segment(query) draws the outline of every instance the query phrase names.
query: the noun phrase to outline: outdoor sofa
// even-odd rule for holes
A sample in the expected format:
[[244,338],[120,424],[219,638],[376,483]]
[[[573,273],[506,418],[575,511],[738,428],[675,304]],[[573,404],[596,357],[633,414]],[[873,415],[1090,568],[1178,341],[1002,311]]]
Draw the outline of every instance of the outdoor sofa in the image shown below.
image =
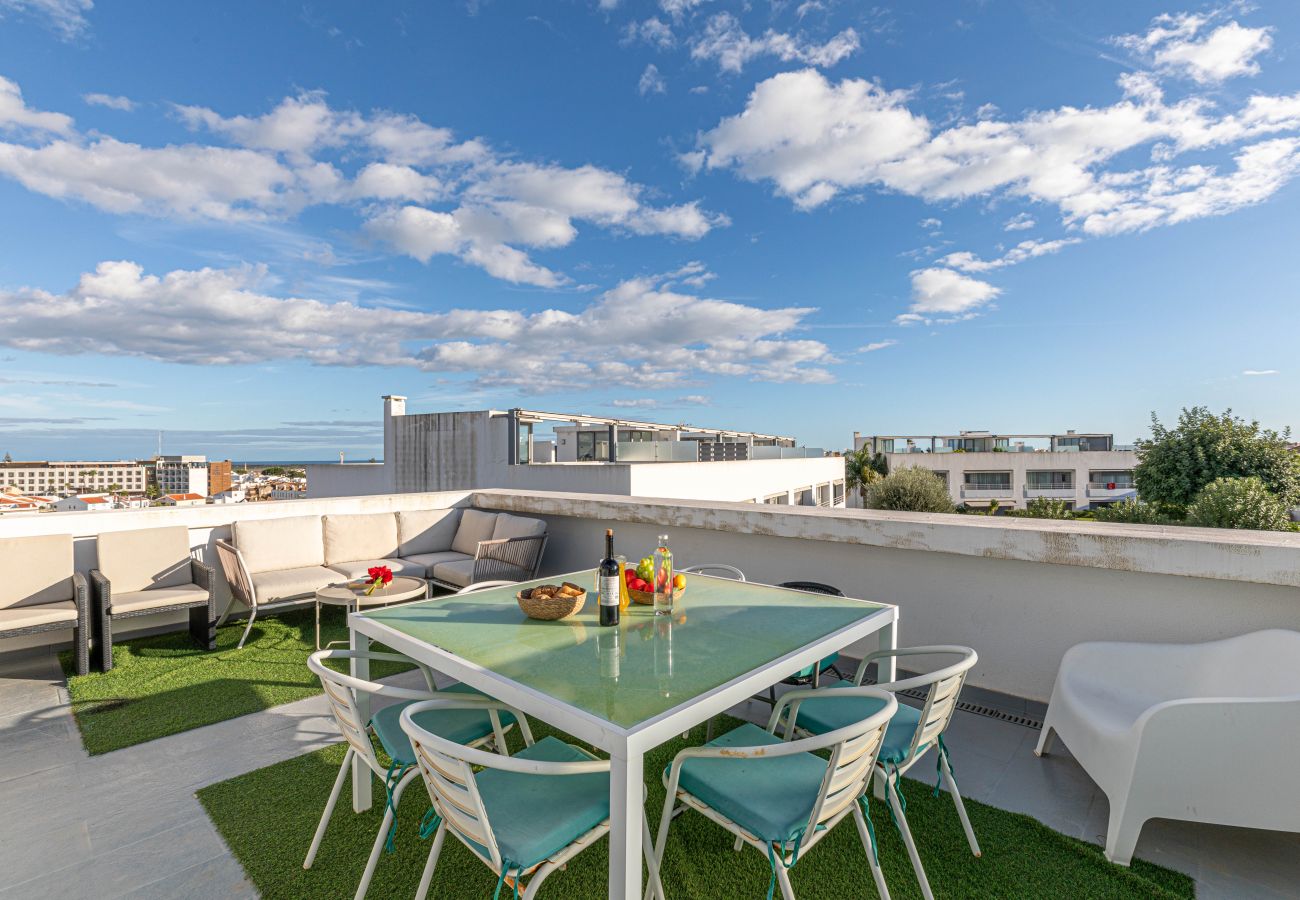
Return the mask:
[[11,638],[72,628],[76,674],[83,675],[88,672],[90,617],[86,577],[74,570],[72,535],[66,534],[0,539],[0,638]]

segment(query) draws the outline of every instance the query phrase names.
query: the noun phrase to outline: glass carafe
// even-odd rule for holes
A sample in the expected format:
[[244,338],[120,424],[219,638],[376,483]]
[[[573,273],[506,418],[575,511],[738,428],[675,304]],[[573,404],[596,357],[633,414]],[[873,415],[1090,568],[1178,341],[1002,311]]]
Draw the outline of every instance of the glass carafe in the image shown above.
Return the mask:
[[660,535],[653,557],[654,576],[653,587],[653,607],[655,615],[671,615],[673,610],[674,592],[674,580],[673,555],[668,546],[668,535]]

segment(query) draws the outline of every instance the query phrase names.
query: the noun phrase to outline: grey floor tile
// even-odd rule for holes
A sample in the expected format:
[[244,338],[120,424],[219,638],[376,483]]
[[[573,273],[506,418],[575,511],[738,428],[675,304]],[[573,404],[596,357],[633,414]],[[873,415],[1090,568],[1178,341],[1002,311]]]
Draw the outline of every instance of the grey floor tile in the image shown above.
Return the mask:
[[131,900],[169,900],[173,898],[184,898],[188,900],[238,900],[258,897],[257,892],[237,862],[228,854],[223,854],[120,895]]

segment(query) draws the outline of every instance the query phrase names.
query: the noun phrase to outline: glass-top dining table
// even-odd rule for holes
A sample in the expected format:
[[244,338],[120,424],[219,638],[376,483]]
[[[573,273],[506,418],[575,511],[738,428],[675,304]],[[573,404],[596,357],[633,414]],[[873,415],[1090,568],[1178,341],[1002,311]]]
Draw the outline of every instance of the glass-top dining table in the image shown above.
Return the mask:
[[[641,898],[643,759],[646,752],[847,646],[874,637],[880,649],[896,648],[898,611],[893,605],[692,574],[671,615],[655,615],[650,607],[628,606],[616,627],[600,627],[593,586],[593,569],[465,594],[440,597],[348,616],[354,649],[366,649],[373,639],[609,753],[611,760],[609,898]],[[587,601],[579,614],[561,621],[535,621],[524,616],[514,596],[520,588],[566,580],[589,589]],[[353,768],[353,806],[359,812],[372,804],[370,770]],[[894,680],[892,659],[881,662],[880,681]],[[353,675],[368,679],[368,662],[354,659]]]

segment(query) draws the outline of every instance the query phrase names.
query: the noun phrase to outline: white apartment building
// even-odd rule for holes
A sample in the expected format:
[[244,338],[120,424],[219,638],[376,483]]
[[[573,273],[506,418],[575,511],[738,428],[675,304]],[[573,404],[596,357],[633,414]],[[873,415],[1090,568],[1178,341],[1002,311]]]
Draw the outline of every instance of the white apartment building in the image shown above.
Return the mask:
[[61,512],[76,511],[108,511],[114,508],[110,498],[102,495],[88,495],[86,496],[71,496],[57,500],[52,505],[53,510]]
[[153,462],[154,482],[162,495],[195,493],[206,497],[209,492],[208,463],[204,455],[165,455],[157,457]]
[[122,491],[130,493],[143,493],[148,483],[147,464],[137,461],[119,460],[115,461],[46,461],[0,462],[0,488],[26,494],[65,495],[78,493],[107,492],[115,485]]
[[307,497],[313,498],[498,487],[503,488],[801,505],[844,506],[844,459],[819,449],[796,447],[793,437],[521,409],[419,414],[406,414],[404,397],[384,397],[384,462],[307,465]]
[[1117,447],[1111,434],[1068,431],[1060,434],[996,434],[986,431],[967,431],[945,435],[854,435],[854,450],[869,446],[872,453],[884,453],[891,471],[907,467],[929,468],[945,481],[954,504],[975,508],[989,507],[995,500],[999,509],[1022,509],[1037,496],[1063,501],[1073,510],[1087,510],[1137,496],[1132,475],[1138,459],[1132,447]]

